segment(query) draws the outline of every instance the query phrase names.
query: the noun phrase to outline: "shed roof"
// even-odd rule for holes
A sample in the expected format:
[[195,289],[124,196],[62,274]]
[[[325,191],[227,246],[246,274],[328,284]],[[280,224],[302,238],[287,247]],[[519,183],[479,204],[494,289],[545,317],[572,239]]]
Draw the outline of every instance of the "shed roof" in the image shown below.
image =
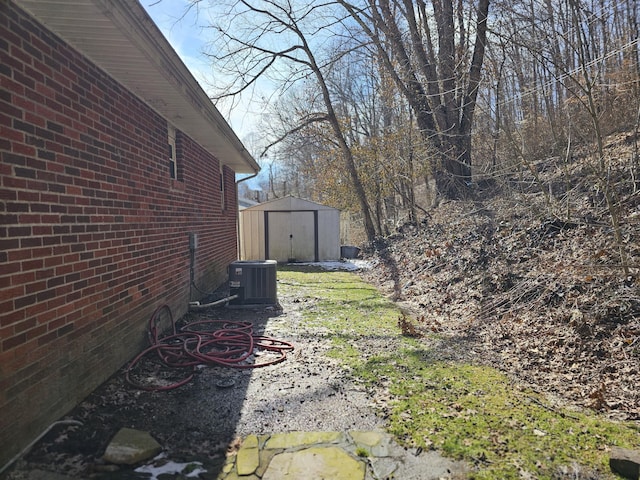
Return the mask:
[[286,197],[280,198],[267,201],[245,209],[245,211],[292,211],[315,210],[339,210],[335,208],[317,203],[312,201],[306,200],[292,196],[288,196]]
[[260,168],[168,42],[151,18],[137,0],[13,0],[49,29],[75,48],[148,104],[176,127],[190,136],[221,161],[238,173],[257,173]]

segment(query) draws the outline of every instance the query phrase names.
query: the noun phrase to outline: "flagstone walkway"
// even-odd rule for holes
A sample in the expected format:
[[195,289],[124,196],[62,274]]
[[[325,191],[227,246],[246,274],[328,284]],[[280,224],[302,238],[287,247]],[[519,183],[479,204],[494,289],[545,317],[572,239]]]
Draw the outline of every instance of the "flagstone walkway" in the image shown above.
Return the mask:
[[251,435],[245,438],[236,456],[231,457],[217,478],[221,480],[281,480],[286,479],[303,480],[377,480],[388,479],[421,480],[464,478],[464,464],[444,458],[435,452],[412,452],[400,447],[387,433],[374,431],[350,431],[346,432],[296,432],[257,436]]

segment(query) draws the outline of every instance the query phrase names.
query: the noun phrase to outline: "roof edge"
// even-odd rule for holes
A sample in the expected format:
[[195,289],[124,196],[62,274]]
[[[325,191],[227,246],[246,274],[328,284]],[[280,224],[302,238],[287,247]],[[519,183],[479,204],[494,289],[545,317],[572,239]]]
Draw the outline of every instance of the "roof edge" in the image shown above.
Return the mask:
[[[186,133],[221,162],[241,174],[254,174],[260,171],[260,166],[248,151],[182,60],[138,0],[11,0],[17,5],[119,82],[177,128]],[[128,54],[136,60],[126,68],[120,64],[122,58],[109,48],[109,40],[121,41],[132,49]],[[80,11],[80,7],[93,13],[84,17],[82,25],[70,18],[70,12]]]

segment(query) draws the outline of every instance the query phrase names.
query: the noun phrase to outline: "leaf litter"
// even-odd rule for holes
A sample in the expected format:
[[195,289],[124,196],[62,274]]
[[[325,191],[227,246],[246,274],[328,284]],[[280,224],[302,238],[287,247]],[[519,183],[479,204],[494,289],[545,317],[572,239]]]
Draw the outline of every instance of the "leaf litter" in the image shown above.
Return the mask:
[[640,282],[638,268],[640,264],[640,192],[633,191],[624,197],[618,209],[622,219],[622,232],[629,270],[626,274],[620,266],[619,253],[605,209],[593,207],[592,192],[585,193],[585,200],[575,204],[571,221],[559,221],[557,217],[534,212],[544,211],[544,201],[539,191],[525,194],[487,196],[484,201],[447,201],[430,210],[428,217],[421,222],[401,225],[394,234],[377,240],[363,249],[364,257],[373,267],[360,271],[365,280],[377,286],[404,310],[398,324],[406,335],[416,338],[431,332],[459,341],[461,357],[493,366],[542,393],[549,394],[568,405],[600,411],[615,420],[640,420]]

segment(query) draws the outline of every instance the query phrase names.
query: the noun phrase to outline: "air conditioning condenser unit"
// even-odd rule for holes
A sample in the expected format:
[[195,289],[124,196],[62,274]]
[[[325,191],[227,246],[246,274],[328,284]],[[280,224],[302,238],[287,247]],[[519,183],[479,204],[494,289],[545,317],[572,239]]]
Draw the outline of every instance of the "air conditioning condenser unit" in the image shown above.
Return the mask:
[[254,305],[277,304],[277,262],[274,260],[264,260],[262,261],[237,261],[230,264],[228,273],[229,283],[229,290],[230,296],[237,295],[238,297],[230,302],[230,305]]

